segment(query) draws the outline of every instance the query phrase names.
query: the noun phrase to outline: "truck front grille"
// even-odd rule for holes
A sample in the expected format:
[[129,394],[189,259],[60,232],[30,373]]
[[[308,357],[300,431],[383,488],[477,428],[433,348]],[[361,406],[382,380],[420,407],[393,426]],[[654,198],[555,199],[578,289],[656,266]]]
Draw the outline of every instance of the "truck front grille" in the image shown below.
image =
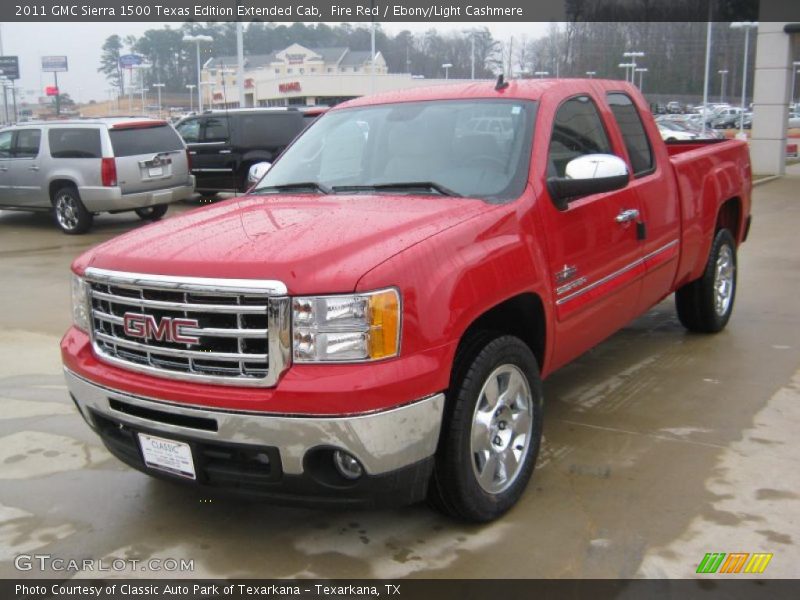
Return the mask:
[[173,278],[88,269],[86,274],[91,306],[93,348],[100,357],[121,366],[171,378],[189,379],[233,385],[273,385],[288,361],[288,301],[283,286],[278,282],[221,279]]

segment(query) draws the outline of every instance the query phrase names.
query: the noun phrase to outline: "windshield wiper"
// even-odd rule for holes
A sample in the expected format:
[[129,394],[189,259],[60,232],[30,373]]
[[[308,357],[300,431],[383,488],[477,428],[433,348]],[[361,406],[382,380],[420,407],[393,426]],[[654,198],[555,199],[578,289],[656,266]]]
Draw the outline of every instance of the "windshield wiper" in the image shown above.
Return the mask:
[[260,193],[266,191],[286,192],[308,190],[312,190],[322,194],[332,194],[334,190],[318,182],[295,182],[297,183],[292,183],[254,188],[250,193]]
[[385,183],[370,185],[347,185],[333,186],[332,189],[335,193],[348,192],[373,191],[412,190],[424,190],[433,191],[443,196],[458,197],[462,197],[462,195],[442,185],[435,182],[399,182],[395,183]]

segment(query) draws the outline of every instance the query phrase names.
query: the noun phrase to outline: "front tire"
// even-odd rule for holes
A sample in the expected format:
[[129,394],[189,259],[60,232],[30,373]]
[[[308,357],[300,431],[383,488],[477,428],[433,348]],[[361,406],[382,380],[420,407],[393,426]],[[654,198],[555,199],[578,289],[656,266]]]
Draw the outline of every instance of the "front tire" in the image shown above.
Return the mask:
[[81,200],[78,191],[75,187],[66,186],[57,190],[53,197],[54,214],[58,225],[64,233],[72,235],[84,234],[90,229],[93,222],[93,215],[86,209]]
[[482,334],[473,337],[464,344],[456,360],[454,379],[448,394],[448,405],[428,497],[434,507],[458,519],[473,522],[486,522],[497,518],[507,511],[519,500],[531,476],[541,441],[543,412],[541,382],[535,357],[527,345],[516,336]]
[[702,333],[715,333],[720,331],[727,325],[732,312],[735,298],[737,279],[737,263],[735,239],[728,229],[720,229],[715,236],[704,273],[702,277],[679,288],[675,294],[677,314],[682,325],[690,331]]
[[158,221],[165,215],[168,209],[168,205],[164,204],[165,205],[158,205],[136,209],[135,212],[139,218],[145,221]]

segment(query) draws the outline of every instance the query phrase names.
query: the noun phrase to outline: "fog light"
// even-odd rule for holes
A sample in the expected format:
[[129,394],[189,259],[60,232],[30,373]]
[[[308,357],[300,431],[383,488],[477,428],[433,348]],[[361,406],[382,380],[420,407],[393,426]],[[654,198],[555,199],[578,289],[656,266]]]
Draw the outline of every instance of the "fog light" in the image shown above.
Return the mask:
[[346,478],[346,479],[353,480],[360,478],[363,473],[363,469],[358,460],[347,452],[336,450],[333,455],[334,464],[339,474]]

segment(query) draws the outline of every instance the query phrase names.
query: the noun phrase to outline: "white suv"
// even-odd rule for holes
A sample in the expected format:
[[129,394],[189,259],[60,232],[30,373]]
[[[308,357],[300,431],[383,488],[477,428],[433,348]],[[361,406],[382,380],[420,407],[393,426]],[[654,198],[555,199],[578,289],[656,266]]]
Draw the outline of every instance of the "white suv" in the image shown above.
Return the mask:
[[155,119],[126,117],[120,118],[82,119],[21,124],[0,130],[0,209],[36,211],[54,211],[57,223],[66,234],[82,234],[90,229],[95,213],[135,211],[141,219],[157,220],[166,213],[168,204],[187,198],[194,192],[194,178],[190,172],[189,157],[183,140],[168,122]]

